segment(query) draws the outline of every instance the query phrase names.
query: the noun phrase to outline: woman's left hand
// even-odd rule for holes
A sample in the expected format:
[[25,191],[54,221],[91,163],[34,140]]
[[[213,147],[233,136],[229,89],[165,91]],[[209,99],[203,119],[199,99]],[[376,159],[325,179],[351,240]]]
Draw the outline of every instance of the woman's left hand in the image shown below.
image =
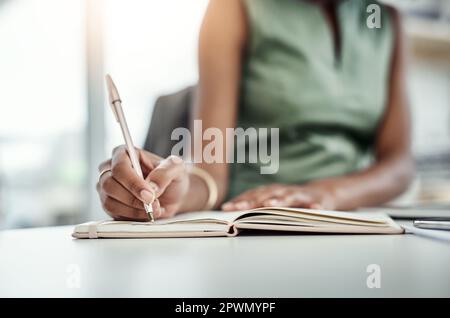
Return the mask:
[[233,199],[223,204],[221,208],[225,211],[246,210],[261,207],[269,207],[273,206],[280,207],[290,207],[331,210],[336,209],[335,199],[333,193],[329,188],[322,184],[298,185],[273,184],[266,186],[262,186],[245,192]]

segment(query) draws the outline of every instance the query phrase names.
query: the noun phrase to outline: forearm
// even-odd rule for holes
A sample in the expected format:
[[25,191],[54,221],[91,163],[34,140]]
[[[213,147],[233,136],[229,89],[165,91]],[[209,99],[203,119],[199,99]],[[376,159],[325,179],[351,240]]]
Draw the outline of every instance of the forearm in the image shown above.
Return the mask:
[[[223,136],[227,136],[226,130],[236,126],[241,70],[241,61],[246,42],[247,33],[246,26],[246,16],[241,0],[217,1],[210,1],[201,27],[199,42],[199,90],[192,116],[192,120],[201,120],[202,131],[197,132],[204,136],[205,130],[212,129],[220,132]],[[217,199],[213,209],[217,209],[223,201],[228,192],[228,166],[226,159],[228,155],[227,142],[224,141],[222,149],[216,148],[215,152],[219,151],[222,155],[220,160],[211,162],[202,156],[202,162],[196,162],[197,167],[202,169],[212,177],[217,187]],[[194,175],[189,175],[190,185],[188,193],[179,211],[196,211],[205,209],[211,194],[205,181]],[[210,140],[202,139],[202,149],[208,145]],[[228,21],[233,21],[232,25]]]
[[351,210],[359,207],[380,205],[396,197],[406,190],[414,175],[414,163],[410,156],[405,154],[393,156],[379,161],[367,169],[350,175],[316,181],[310,184],[314,186],[324,187],[329,191],[334,202],[335,209],[340,210]]

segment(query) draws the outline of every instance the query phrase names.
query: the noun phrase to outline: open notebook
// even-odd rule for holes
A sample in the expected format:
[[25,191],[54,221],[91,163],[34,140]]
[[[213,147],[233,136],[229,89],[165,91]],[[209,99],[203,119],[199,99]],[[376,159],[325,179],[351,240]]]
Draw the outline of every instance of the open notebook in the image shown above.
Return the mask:
[[146,238],[169,237],[196,237],[237,236],[241,230],[249,229],[258,230],[329,233],[368,234],[400,234],[405,231],[385,214],[328,211],[287,208],[272,208],[261,208],[247,211],[229,212],[212,211],[208,212],[193,212],[181,214],[171,219],[158,220],[153,223],[132,222],[124,221],[104,221],[84,223],[76,226],[72,235],[76,238]]

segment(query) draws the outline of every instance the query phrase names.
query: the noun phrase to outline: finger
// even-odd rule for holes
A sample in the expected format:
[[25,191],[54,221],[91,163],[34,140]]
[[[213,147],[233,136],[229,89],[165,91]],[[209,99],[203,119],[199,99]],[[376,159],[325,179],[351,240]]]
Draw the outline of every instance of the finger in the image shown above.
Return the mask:
[[154,197],[153,193],[155,192],[151,185],[139,176],[137,175],[132,166],[131,161],[124,147],[117,147],[112,158],[112,164],[111,168],[112,176],[117,181],[137,198],[143,202],[149,204],[153,203]]
[[178,210],[178,206],[177,204],[174,204],[170,205],[165,206],[167,207],[162,207],[162,213],[161,218],[164,219],[170,218],[174,216]]
[[243,210],[249,208],[250,206],[250,202],[255,195],[256,190],[258,189],[254,189],[245,192],[232,199],[227,202],[226,202],[221,206],[222,210],[227,211]]
[[[159,164],[159,163],[163,158],[157,155],[139,148],[135,147],[135,151],[141,166],[144,175],[147,175],[153,168]],[[112,156],[125,154],[129,157],[128,153],[128,149],[125,145],[121,145],[116,147],[115,147],[112,152]]]
[[309,208],[312,203],[312,198],[308,195],[304,193],[295,191],[296,192],[288,192],[283,195],[277,196],[263,202],[264,206],[269,207],[298,207]]
[[[287,192],[288,194],[288,190],[283,188],[279,188],[281,189],[267,189],[267,191],[259,193],[253,199],[254,202],[252,208],[261,207],[266,207],[266,204],[268,201],[275,200],[276,202],[276,198],[282,197],[286,195]],[[275,204],[270,205],[275,207]]]
[[291,195],[291,200],[290,204],[294,207],[311,208],[312,205],[317,203],[311,195],[303,192],[296,192]]
[[162,157],[158,156],[155,154],[136,148],[136,152],[138,156],[139,162],[140,160],[142,171],[145,178],[154,168],[154,167],[158,166],[163,159]]
[[184,177],[186,173],[186,169],[183,161],[180,157],[174,156],[169,156],[169,157],[161,161],[159,165],[154,168],[149,174],[146,179],[148,182],[150,184],[157,189],[157,197],[161,196],[169,185],[170,183],[180,181]]
[[109,159],[101,163],[98,167],[98,172],[100,173],[105,170],[108,169],[110,169],[111,165],[111,159]]
[[130,207],[135,208],[142,209],[143,205],[143,202],[135,197],[135,196],[124,187],[116,180],[112,176],[111,172],[104,173],[99,181],[100,191],[103,191],[106,195],[115,199]]
[[272,198],[264,201],[262,204],[265,207],[285,207],[289,206],[289,202],[291,201],[286,198],[281,197],[277,198]]
[[257,189],[251,190],[245,193],[226,203],[221,208],[226,211],[247,209],[251,209],[261,207],[265,207],[264,202],[276,196],[280,196],[284,194],[287,190],[282,187],[278,185],[273,185],[269,186],[263,187]]
[[132,208],[120,202],[113,198],[108,196],[105,194],[101,194],[101,200],[103,209],[112,217],[116,220],[128,220],[141,221],[143,222],[148,220],[148,216],[143,208],[141,209]]
[[244,192],[228,201],[227,203],[232,203],[234,204],[238,202],[246,201],[253,197],[257,191],[262,191],[258,188],[254,189],[252,189]]
[[228,202],[236,203],[237,202],[249,200],[250,198],[254,198],[259,197],[263,195],[267,195],[269,196],[272,194],[280,194],[284,192],[284,188],[277,184],[272,184],[274,185],[265,186],[261,186],[251,190],[249,190],[237,196]]
[[224,203],[221,207],[223,211],[230,211],[245,210],[250,208],[251,204],[252,203],[248,200],[244,200],[246,201],[236,202],[228,202]]
[[244,201],[241,201],[234,203],[234,208],[237,210],[247,210],[263,207],[262,201],[259,200],[258,196],[254,196],[250,198],[249,198]]
[[253,197],[254,196],[249,194],[240,198],[239,199],[224,203],[221,207],[223,211],[228,211],[245,210],[250,209],[256,207],[256,202],[253,198]]
[[272,198],[264,201],[262,204],[265,207],[287,207],[291,206],[292,200],[289,196],[279,196],[281,197]]
[[161,210],[160,202],[157,198],[152,204],[152,208],[154,215],[155,218],[160,218],[162,213]]

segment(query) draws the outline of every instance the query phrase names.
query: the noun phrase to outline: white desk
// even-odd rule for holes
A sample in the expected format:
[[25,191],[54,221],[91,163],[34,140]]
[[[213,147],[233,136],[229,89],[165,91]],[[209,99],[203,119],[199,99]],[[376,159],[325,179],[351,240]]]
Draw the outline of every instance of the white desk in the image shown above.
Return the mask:
[[[373,235],[355,236],[244,236],[233,238],[163,239],[109,240],[75,240],[70,237],[72,227],[57,227],[25,230],[15,230],[0,232],[0,297],[20,296],[43,297],[51,296],[62,297],[224,297],[397,297],[450,297],[450,244],[411,235],[377,236]],[[369,289],[366,284],[367,274],[366,269],[369,264],[378,264],[381,268],[381,289]],[[70,275],[70,270],[80,272],[79,280]]]

